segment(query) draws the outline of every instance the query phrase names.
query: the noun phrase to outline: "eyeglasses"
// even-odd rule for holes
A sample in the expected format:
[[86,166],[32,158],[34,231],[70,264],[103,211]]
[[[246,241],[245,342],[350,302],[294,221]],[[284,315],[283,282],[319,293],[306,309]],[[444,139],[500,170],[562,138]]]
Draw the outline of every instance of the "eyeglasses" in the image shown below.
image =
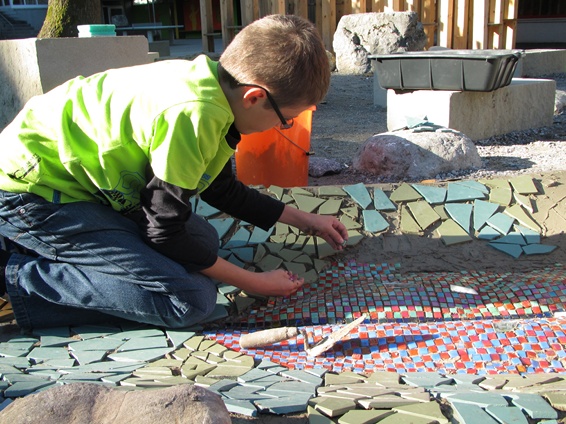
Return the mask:
[[281,122],[279,127],[283,130],[290,129],[294,124],[293,118],[289,119],[285,118],[282,113],[275,101],[273,97],[267,89],[259,85],[254,84],[242,83],[237,82],[237,86],[246,86],[259,88],[265,91],[268,100],[279,118]]

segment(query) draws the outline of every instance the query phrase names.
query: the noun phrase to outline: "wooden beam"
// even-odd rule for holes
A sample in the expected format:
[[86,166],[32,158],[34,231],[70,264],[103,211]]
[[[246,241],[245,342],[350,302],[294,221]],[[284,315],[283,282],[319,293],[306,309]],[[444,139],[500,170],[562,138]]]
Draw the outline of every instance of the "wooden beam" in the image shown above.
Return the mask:
[[454,4],[453,0],[438,0],[439,8],[438,19],[439,23],[437,31],[438,31],[438,45],[443,47],[452,48],[453,46],[453,40],[454,14]]
[[203,52],[214,52],[215,49],[213,21],[212,2],[209,0],[200,0],[201,31],[202,45]]
[[505,0],[504,20],[505,28],[505,37],[504,48],[509,49],[514,49],[516,42],[516,30],[518,10],[518,0]]
[[226,48],[234,38],[236,30],[235,26],[234,17],[233,0],[220,0],[221,24],[223,47]]
[[321,6],[322,24],[322,30],[321,35],[325,46],[328,51],[333,51],[333,46],[332,46],[334,34],[336,30],[336,4],[335,0],[322,0]]
[[258,19],[259,17],[259,9],[258,0],[240,0],[241,16],[242,22],[242,26],[245,26]]
[[472,39],[471,49],[485,49],[488,44],[488,20],[489,4],[490,0],[475,0],[473,3],[473,16]]
[[468,16],[468,0],[455,0],[454,9],[454,20],[453,37],[452,48],[457,49],[467,49]]

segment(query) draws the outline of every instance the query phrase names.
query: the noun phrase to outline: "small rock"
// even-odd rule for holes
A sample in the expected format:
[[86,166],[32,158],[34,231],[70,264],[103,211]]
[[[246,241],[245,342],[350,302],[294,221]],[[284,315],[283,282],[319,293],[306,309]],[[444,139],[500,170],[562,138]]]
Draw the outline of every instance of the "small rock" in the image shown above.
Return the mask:
[[151,390],[128,391],[110,388],[94,384],[74,383],[53,388],[15,400],[0,414],[0,424],[28,424],[40,422],[44,424],[114,423],[158,424],[190,423],[230,424],[231,420],[228,410],[219,396],[199,386],[183,384],[163,389]]
[[342,165],[338,161],[331,159],[320,157],[312,156],[309,160],[309,175],[312,177],[321,177],[325,175],[337,174],[342,171]]
[[474,144],[468,137],[457,131],[416,132],[412,130],[403,130],[374,135],[364,142],[358,154],[354,159],[353,166],[356,170],[393,179],[403,180],[410,179],[414,180],[432,178],[439,174],[466,169],[478,168],[482,165],[482,161]]

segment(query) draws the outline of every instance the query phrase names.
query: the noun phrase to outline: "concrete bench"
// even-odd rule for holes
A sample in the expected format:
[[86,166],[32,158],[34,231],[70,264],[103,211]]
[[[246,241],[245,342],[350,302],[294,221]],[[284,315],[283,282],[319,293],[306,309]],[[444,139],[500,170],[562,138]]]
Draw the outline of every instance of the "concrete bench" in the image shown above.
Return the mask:
[[387,90],[387,128],[391,131],[408,126],[413,122],[426,118],[429,122],[463,132],[472,140],[478,140],[515,131],[552,125],[554,113],[556,85],[555,80],[513,78],[511,85],[489,92],[420,90],[412,91],[403,91]]

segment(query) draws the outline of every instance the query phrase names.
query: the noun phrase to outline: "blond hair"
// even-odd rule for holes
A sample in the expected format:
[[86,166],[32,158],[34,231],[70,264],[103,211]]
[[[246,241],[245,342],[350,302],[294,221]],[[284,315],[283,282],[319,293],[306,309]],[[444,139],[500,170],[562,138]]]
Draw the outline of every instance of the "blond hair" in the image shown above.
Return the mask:
[[315,105],[321,101],[327,93],[330,81],[330,69],[325,47],[314,25],[309,21],[294,15],[269,15],[253,22],[241,30],[226,48],[219,60],[222,68],[234,84],[238,83],[242,84],[251,83],[261,85],[268,89],[280,107]]

